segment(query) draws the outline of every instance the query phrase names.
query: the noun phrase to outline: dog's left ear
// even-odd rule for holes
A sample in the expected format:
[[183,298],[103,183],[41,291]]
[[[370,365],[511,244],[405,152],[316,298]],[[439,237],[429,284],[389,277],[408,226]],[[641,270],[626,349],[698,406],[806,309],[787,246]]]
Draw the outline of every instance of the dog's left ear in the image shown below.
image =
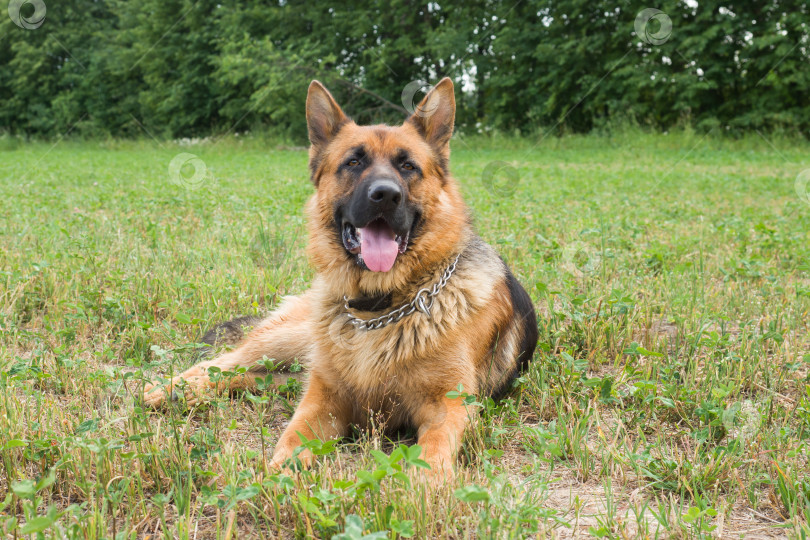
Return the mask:
[[448,145],[453,132],[455,112],[454,84],[449,77],[445,77],[431,89],[415,109],[414,113],[405,122],[412,124],[429,143],[444,154],[449,150]]
[[306,104],[306,116],[310,141],[315,149],[319,149],[326,145],[334,136],[340,128],[348,119],[330,93],[319,81],[313,80],[309,86]]

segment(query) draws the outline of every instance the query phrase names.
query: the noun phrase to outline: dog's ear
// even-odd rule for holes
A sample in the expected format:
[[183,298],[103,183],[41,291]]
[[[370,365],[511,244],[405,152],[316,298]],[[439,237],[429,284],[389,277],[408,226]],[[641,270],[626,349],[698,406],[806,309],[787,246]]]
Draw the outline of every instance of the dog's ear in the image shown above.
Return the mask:
[[445,77],[431,89],[415,109],[414,113],[405,122],[412,124],[427,141],[442,153],[447,152],[449,141],[452,135],[454,126],[455,108],[454,86],[452,81],[449,77]]
[[310,143],[317,148],[325,146],[334,136],[340,128],[348,119],[327,89],[318,80],[313,80],[309,86],[306,104],[306,114]]

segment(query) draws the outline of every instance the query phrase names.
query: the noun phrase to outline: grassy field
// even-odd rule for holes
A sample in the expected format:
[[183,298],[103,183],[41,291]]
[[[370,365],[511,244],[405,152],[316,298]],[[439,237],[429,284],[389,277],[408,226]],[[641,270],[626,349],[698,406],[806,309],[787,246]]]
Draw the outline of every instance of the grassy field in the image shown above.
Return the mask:
[[368,432],[323,448],[313,470],[290,476],[267,473],[264,463],[301,391],[294,381],[271,394],[223,396],[195,409],[144,410],[137,400],[144,379],[180,370],[192,362],[195,341],[208,326],[232,316],[267,312],[285,295],[303,292],[312,276],[304,255],[305,237],[301,206],[310,193],[304,149],[235,138],[186,146],[175,143],[131,142],[31,144],[0,140],[0,532],[10,538],[44,531],[45,537],[106,538],[385,537],[515,538],[522,537],[803,537],[810,532],[810,336],[810,205],[802,171],[810,168],[810,144],[757,137],[734,141],[688,133],[653,135],[624,134],[542,140],[453,140],[452,172],[461,182],[480,234],[500,251],[531,295],[539,313],[540,341],[532,366],[508,398],[496,404],[483,399],[460,456],[457,482],[438,491],[408,482],[413,439]]

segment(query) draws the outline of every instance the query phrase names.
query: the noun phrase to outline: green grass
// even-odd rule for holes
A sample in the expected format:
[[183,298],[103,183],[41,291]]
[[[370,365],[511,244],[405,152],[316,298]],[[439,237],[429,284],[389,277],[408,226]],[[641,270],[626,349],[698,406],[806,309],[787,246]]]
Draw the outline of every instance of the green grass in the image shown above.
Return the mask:
[[[480,234],[500,251],[529,291],[539,312],[540,343],[531,368],[508,398],[497,404],[483,400],[460,456],[458,482],[436,491],[409,484],[414,439],[390,440],[376,431],[315,448],[323,455],[313,470],[290,476],[267,473],[263,456],[271,449],[295,403],[296,385],[279,394],[223,396],[194,410],[143,411],[135,398],[145,377],[179,371],[192,361],[192,345],[205,329],[221,319],[271,310],[282,295],[302,292],[313,275],[306,262],[302,205],[311,192],[304,149],[267,147],[254,140],[232,139],[188,147],[132,142],[29,144],[0,140],[0,531],[12,538],[45,529],[45,537],[198,538],[341,536],[354,539],[378,530],[394,536],[471,538],[590,535],[602,537],[806,536],[810,514],[810,337],[810,206],[793,187],[798,174],[810,166],[810,144],[753,137],[734,141],[688,133],[657,135],[632,133],[542,140],[454,140],[451,170],[461,182]],[[180,152],[194,152],[208,172],[193,191],[171,181],[168,163]]]

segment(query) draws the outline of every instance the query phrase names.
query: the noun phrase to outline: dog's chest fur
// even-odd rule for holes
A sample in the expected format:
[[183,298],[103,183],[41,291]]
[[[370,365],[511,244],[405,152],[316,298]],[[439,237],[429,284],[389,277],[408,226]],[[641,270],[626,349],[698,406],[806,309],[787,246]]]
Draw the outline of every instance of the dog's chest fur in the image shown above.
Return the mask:
[[[356,405],[358,416],[368,410],[387,416],[391,410],[404,418],[390,417],[390,422],[397,424],[407,420],[405,412],[419,404],[402,399],[414,400],[414,396],[435,395],[431,390],[449,380],[466,380],[458,370],[469,370],[470,362],[466,345],[455,337],[463,334],[460,330],[491,300],[495,286],[503,278],[504,266],[491,247],[478,240],[466,249],[446,287],[434,297],[429,316],[417,311],[395,323],[373,330],[358,329],[350,321],[342,298],[329,297],[325,289],[318,299],[324,315],[315,325],[316,332],[313,366],[336,390],[349,396]],[[418,283],[413,292],[437,282],[445,268],[439,268]],[[352,312],[358,317],[373,318],[386,312]],[[395,302],[392,309],[401,305]]]

